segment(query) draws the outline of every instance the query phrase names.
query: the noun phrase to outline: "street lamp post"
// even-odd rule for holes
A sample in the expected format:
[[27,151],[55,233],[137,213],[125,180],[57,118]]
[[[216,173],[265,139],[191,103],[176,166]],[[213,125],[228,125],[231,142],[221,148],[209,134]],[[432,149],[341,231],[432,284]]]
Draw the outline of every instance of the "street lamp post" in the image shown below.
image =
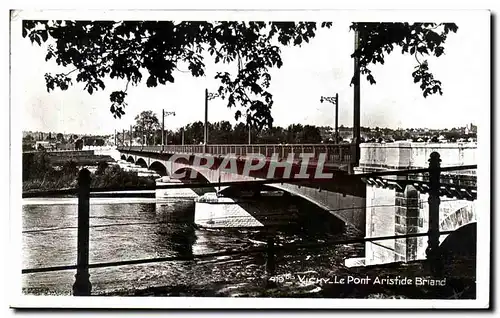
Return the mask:
[[205,88],[205,111],[204,130],[204,153],[206,153],[206,147],[208,143],[208,101],[216,98],[220,96],[219,94],[213,93],[209,93],[207,88],[206,90]]
[[335,104],[335,143],[338,143],[339,139],[338,124],[338,93],[336,93],[335,97],[333,97],[321,96],[320,101],[322,103],[325,101],[330,103]]
[[133,143],[133,126],[131,125],[130,124],[129,140],[129,147],[131,147]]
[[[354,56],[354,71],[353,82],[354,86],[353,113],[353,140],[355,144],[354,154],[355,164],[358,165],[360,157],[360,151],[359,147],[360,143],[360,84],[360,73],[359,56]],[[354,46],[355,52],[359,49],[360,43],[360,37],[359,30],[355,30],[355,41]]]
[[164,122],[165,116],[169,116],[171,115],[175,116],[176,114],[177,113],[168,111],[166,112],[163,108],[162,110],[162,128],[161,145],[162,145],[161,149],[163,152],[165,143],[169,144],[168,143],[168,141],[163,139],[167,139],[165,135]]
[[142,138],[142,145],[141,150],[144,145],[146,141],[145,134],[145,121],[143,117],[142,120],[142,132],[141,130]]
[[251,126],[249,122],[248,124],[248,143],[250,146],[251,142]]

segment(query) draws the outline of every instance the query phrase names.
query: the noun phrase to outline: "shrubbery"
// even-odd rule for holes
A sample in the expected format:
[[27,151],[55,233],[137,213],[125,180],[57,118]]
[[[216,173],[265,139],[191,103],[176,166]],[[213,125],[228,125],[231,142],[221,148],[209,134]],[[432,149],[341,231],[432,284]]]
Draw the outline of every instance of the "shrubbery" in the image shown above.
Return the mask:
[[154,186],[155,182],[153,178],[143,177],[139,177],[136,172],[125,171],[117,165],[107,167],[103,164],[100,164],[95,174],[92,175],[91,187],[94,188],[117,187],[124,186]]
[[[44,151],[30,156],[23,157],[23,191],[38,190],[51,190],[77,187],[77,179],[79,168],[76,162],[71,160],[66,162],[59,168],[53,167],[49,157]],[[110,166],[104,161],[99,163],[96,171],[92,176],[91,187],[95,188],[100,187],[142,186],[154,186],[155,182],[153,178],[139,177],[136,172],[125,171],[117,165]]]
[[78,171],[77,163],[73,161],[68,161],[63,164],[63,166],[58,169],[54,168],[51,163],[49,157],[46,152],[41,152],[25,158],[23,158],[23,191],[39,189],[43,190],[67,188],[76,186],[76,179]]

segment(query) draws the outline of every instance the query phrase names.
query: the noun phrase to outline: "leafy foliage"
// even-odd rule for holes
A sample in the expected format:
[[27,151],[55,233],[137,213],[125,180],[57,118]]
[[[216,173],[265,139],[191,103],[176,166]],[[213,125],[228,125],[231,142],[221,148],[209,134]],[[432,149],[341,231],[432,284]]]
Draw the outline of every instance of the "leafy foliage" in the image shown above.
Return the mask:
[[78,171],[78,169],[75,161],[70,161],[64,162],[62,166],[58,169],[55,168],[49,156],[45,151],[41,151],[32,155],[23,155],[23,191],[34,189],[58,189],[71,187],[76,185],[76,178]]
[[97,175],[103,175],[108,167],[109,166],[107,162],[105,161],[100,161],[98,164],[97,169],[95,173]]
[[[198,122],[191,123],[185,126],[184,129],[184,139],[186,144],[199,144],[199,143],[203,142],[204,136],[204,126],[202,122],[200,121],[196,121]],[[177,144],[180,144],[181,140],[182,137],[178,134],[179,136],[174,137],[175,140],[177,140]]]
[[[177,22],[168,21],[36,21],[24,20],[22,34],[38,45],[48,42],[46,60],[55,60],[58,65],[73,67],[72,71],[62,74],[45,74],[47,90],[51,92],[56,86],[65,91],[73,82],[72,73],[76,72],[75,80],[85,84],[84,89],[90,94],[105,87],[103,80],[107,77],[127,80],[127,85],[124,90],[111,92],[110,97],[111,104],[110,109],[114,116],[119,118],[124,114],[128,84],[137,85],[145,78],[148,88],[175,82],[174,74],[181,68],[187,68],[193,77],[204,76],[206,52],[218,63],[237,63],[238,73],[218,72],[215,77],[221,84],[217,91],[223,99],[227,99],[227,107],[240,107],[235,112],[235,119],[245,116],[249,124],[259,130],[265,126],[272,126],[271,108],[273,104],[273,96],[268,90],[271,81],[270,68],[279,68],[283,65],[280,46],[300,46],[315,37],[317,26],[315,22],[244,22],[226,21],[222,22],[190,21]],[[396,45],[402,47],[404,53],[440,56],[444,51],[443,45],[449,32],[457,32],[456,25],[449,23],[438,24],[432,23],[353,23],[351,27],[360,33],[360,47],[351,56],[359,59],[360,71],[374,85],[375,80],[369,68],[369,64],[384,63],[384,54],[390,54]],[[418,65],[413,75],[415,82],[420,82],[425,96],[441,91],[441,83],[433,78],[425,61]],[[332,22],[322,22],[321,27],[330,29]]]
[[[158,119],[156,115],[153,111],[149,110],[150,111],[143,111],[138,115],[135,118],[136,123],[134,127],[135,137],[140,137],[143,143],[143,136],[146,135],[147,141],[146,139],[147,144],[154,144],[154,136],[161,128]],[[160,134],[160,141],[161,139],[161,132]]]
[[108,167],[98,173],[92,176],[91,187],[96,188],[116,187],[125,186],[152,186],[156,185],[154,179],[146,177],[138,177],[137,172],[131,171],[125,171],[117,165],[112,166]]
[[[415,83],[419,83],[424,97],[437,93],[442,94],[441,82],[434,79],[433,75],[429,70],[427,60],[421,61],[417,58],[420,57],[433,55],[438,57],[444,54],[444,44],[450,32],[457,32],[458,28],[454,23],[415,23],[411,24],[407,23],[352,23],[351,29],[358,32],[359,38],[359,46],[351,56],[359,60],[360,74],[365,75],[367,80],[372,84],[376,83],[375,79],[369,67],[372,64],[384,64],[385,60],[385,54],[390,54],[395,48],[395,46],[401,47],[401,53],[414,55],[417,62],[415,70],[412,74]],[[352,84],[358,79],[353,77]]]
[[[279,126],[267,127],[259,131],[251,128],[249,132],[249,126],[241,122],[232,127],[230,123],[226,121],[219,121],[221,122],[209,123],[209,143],[214,144],[246,144],[248,141],[248,133],[252,134],[251,143],[272,144],[287,143],[291,144],[298,143],[319,143],[323,141],[319,127],[308,125],[302,126],[301,124],[295,125],[290,125],[287,129]],[[187,125],[179,130],[171,133],[174,144],[180,144],[182,139],[182,130],[184,130],[184,142],[187,144],[200,144],[203,140],[203,123],[198,121]]]

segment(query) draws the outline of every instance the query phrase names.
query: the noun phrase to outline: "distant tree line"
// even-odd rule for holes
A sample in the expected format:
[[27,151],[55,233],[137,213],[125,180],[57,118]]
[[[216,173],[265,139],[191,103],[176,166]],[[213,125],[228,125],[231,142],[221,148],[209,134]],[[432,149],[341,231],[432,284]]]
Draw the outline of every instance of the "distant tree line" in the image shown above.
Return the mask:
[[[245,124],[240,122],[234,126],[228,121],[219,121],[221,122],[208,123],[209,139],[209,143],[216,144],[243,144],[248,143],[249,133],[251,134],[251,143],[258,143],[278,144],[313,143],[329,142],[332,136],[323,137],[319,127],[312,125],[293,124],[285,128],[279,126],[275,126],[258,130]],[[161,144],[161,126],[155,113],[151,111],[144,111],[136,117],[136,124],[133,126],[132,137],[140,143],[144,143],[150,145],[156,144]],[[165,144],[181,144],[184,136],[184,144],[201,144],[204,140],[204,123],[200,121],[189,124],[175,131],[165,128]]]
[[[214,123],[208,123],[209,143],[216,144],[243,144],[248,143],[249,135],[252,143],[280,144],[309,143],[322,143],[322,137],[319,128],[315,126],[297,124],[291,125],[287,128],[279,127],[266,128],[260,131],[253,130],[243,123],[239,123],[233,127],[229,121],[221,121]],[[182,140],[182,134],[184,134],[184,144],[198,144],[203,142],[204,138],[204,127],[203,122],[199,121],[188,125],[176,131],[169,131],[169,143],[177,144],[181,144]]]

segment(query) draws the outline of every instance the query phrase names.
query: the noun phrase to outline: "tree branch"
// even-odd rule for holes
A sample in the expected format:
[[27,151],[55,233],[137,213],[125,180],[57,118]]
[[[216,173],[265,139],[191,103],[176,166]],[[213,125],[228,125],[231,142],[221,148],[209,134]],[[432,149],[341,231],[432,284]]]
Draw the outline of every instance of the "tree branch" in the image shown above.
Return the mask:
[[64,76],[68,76],[69,75],[79,69],[77,68],[74,69],[69,72],[65,74],[61,74]]

